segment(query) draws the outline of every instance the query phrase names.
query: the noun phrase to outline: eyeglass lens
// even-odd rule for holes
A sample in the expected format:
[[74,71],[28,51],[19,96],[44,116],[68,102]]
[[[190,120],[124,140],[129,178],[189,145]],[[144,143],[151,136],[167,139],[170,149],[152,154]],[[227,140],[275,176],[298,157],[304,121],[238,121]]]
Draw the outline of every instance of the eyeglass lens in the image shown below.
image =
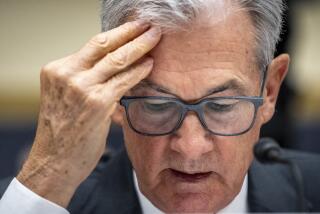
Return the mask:
[[[134,129],[141,133],[156,135],[159,135],[169,133],[175,129],[179,125],[184,109],[184,104],[175,101],[149,98],[143,98],[131,101],[128,108],[128,113],[129,121]],[[212,132],[224,135],[230,135],[240,133],[248,129],[253,121],[255,112],[255,107],[253,103],[249,101],[240,99],[215,99],[211,100],[207,100],[198,104],[201,108],[197,111],[198,115],[207,128]]]

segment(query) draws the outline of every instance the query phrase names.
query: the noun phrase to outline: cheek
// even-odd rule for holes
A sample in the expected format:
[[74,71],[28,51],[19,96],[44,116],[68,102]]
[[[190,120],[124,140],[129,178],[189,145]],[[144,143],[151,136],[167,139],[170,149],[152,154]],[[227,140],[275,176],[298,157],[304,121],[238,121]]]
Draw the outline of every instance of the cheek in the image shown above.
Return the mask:
[[166,158],[167,150],[165,137],[149,137],[138,134],[132,130],[126,121],[122,126],[124,137],[126,149],[130,160],[135,170],[140,182],[144,183],[144,184],[149,186],[153,186],[157,183],[159,173],[164,169],[168,167],[167,162],[168,158]]
[[250,166],[253,159],[253,148],[259,137],[259,130],[256,126],[251,131],[243,135],[235,137],[228,137],[221,140],[217,145],[220,151],[220,155],[221,167],[220,169],[225,181],[230,189],[240,189],[242,184],[242,179],[246,175],[247,171]]

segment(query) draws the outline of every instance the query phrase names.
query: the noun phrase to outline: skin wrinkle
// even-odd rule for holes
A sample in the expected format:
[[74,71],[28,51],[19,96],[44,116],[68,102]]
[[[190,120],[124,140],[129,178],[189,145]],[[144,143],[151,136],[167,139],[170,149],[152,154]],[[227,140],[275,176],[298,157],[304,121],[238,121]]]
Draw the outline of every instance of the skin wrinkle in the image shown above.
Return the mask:
[[[220,60],[220,62],[215,65],[212,65],[204,66],[200,69],[195,67],[197,66],[193,65],[189,65],[191,66],[187,68],[183,68],[185,69],[184,72],[193,72],[206,69],[219,69],[220,66],[218,65],[223,64],[229,65],[230,69],[235,69],[237,68],[233,68],[231,60],[232,56],[233,55],[228,54],[224,55],[220,55],[219,57],[211,57],[216,60]],[[174,69],[174,67],[170,67],[168,64],[161,67],[165,67],[157,70],[166,70],[169,72],[175,72],[175,70],[179,71],[180,72],[182,68],[180,67]],[[196,62],[196,61],[202,61],[202,58],[198,58],[198,60],[197,59],[197,57],[193,57],[192,59],[183,61],[191,61]],[[167,59],[169,60],[163,60],[168,62],[173,61],[171,62],[180,61],[178,60],[171,60]],[[227,56],[231,59],[227,59],[221,60],[226,57],[224,56]],[[233,57],[233,59],[235,58],[237,57]]]
[[[197,102],[212,95],[227,91],[234,91],[237,96],[245,96],[247,93],[245,87],[234,80],[232,80],[212,88],[207,91],[205,95],[201,96],[202,97],[197,100],[194,101]],[[133,89],[131,91],[131,95],[134,96],[151,96],[146,93],[150,90],[152,90],[155,92],[157,92],[179,98],[179,96],[170,91],[170,90],[149,81],[144,80]],[[160,96],[156,94],[155,94],[152,96]]]
[[[230,42],[229,41],[230,45],[229,47],[227,44],[223,44],[225,45],[219,49],[213,45],[212,44],[208,44],[208,47],[204,47],[203,49],[196,51],[192,52],[188,52],[185,50],[175,50],[174,48],[170,47],[169,47],[165,50],[168,52],[173,52],[193,55],[195,54],[209,52],[214,52],[218,51],[222,53],[226,52],[227,53],[232,52],[238,54],[242,54],[240,53],[239,53],[239,49],[234,48],[233,50],[233,45],[237,45],[240,43],[238,42]],[[200,39],[209,40],[213,38],[211,38],[202,38]],[[248,51],[249,50],[245,49],[244,53],[245,52],[247,55]],[[245,46],[241,47],[243,48],[247,48]],[[225,48],[228,48],[228,50],[225,50]],[[218,45],[217,43],[216,45]]]
[[[255,41],[251,42],[253,43],[260,69],[264,69],[264,67],[270,63],[273,57],[275,46],[280,36],[282,20],[282,16],[285,6],[283,1],[264,0],[250,1],[245,0],[227,1],[222,1],[218,3],[217,1],[201,1],[193,0],[183,1],[165,0],[160,3],[154,0],[146,1],[134,0],[130,1],[126,0],[121,1],[116,5],[117,0],[108,1],[104,0],[102,5],[104,9],[101,14],[103,30],[108,30],[120,24],[124,19],[129,18],[133,20],[136,17],[149,21],[155,22],[156,25],[159,25],[170,31],[184,30],[184,33],[192,29],[193,25],[214,25],[219,20],[226,20],[230,14],[239,13],[247,13],[249,17],[246,24],[252,24],[255,28],[251,33]],[[130,13],[135,12],[136,16],[129,16],[116,12],[124,10]],[[199,16],[202,20],[200,21]]]
[[[188,80],[184,80],[180,78],[180,84],[178,85],[185,85],[183,90],[186,95],[187,96],[180,95],[176,92],[180,90],[181,89],[174,87],[170,88],[169,92],[170,91],[173,92],[175,95],[184,100],[198,100],[205,95],[206,91],[204,91],[200,93],[192,98],[188,97],[188,92],[190,88],[188,85],[188,82],[191,82],[199,78],[199,74],[198,76],[196,72],[194,72],[195,76],[192,78],[188,78]],[[245,93],[242,95],[252,96],[259,96],[259,93],[254,93],[254,87],[243,87],[246,89],[242,91]],[[240,77],[238,77],[238,82],[240,82],[240,85],[246,85],[246,80]],[[209,82],[210,80],[210,76],[209,74],[213,75],[213,71],[209,70],[206,73],[206,77]],[[159,83],[157,84],[164,85],[166,84],[166,81],[160,81],[158,80]],[[216,78],[216,80],[211,82],[217,82],[218,79],[220,79],[220,77],[218,78]],[[178,77],[179,72],[174,72],[174,75],[175,73]],[[167,74],[170,75],[174,78],[173,73]],[[234,80],[236,80],[236,78],[238,75],[237,76],[233,75]],[[257,83],[256,86],[257,88],[259,85],[259,83]],[[242,94],[233,94],[234,96],[236,95],[240,95]],[[224,73],[227,71],[223,71]],[[215,71],[216,73],[218,72],[216,71]]]
[[[262,125],[271,119],[274,112],[278,91],[287,70],[289,59],[288,55],[282,55],[273,60],[269,67],[267,82],[264,93],[264,103],[258,111],[257,118],[251,130],[242,135],[231,137],[216,136],[205,130],[194,112],[188,112],[180,128],[169,135],[158,137],[150,137],[136,133],[129,127],[123,106],[118,105],[119,99],[129,90],[148,75],[150,81],[168,88],[183,100],[197,100],[211,88],[230,80],[239,80],[252,95],[260,94],[258,65],[252,62],[256,46],[255,30],[260,32],[265,30],[251,22],[252,17],[260,22],[265,20],[264,28],[268,28],[271,19],[279,26],[281,22],[274,19],[281,17],[280,1],[249,1],[252,6],[266,2],[279,15],[269,16],[265,14],[251,16],[244,12],[224,13],[229,7],[217,7],[217,11],[211,19],[203,13],[197,0],[188,0],[187,8],[179,5],[180,1],[172,0],[157,1],[153,0],[142,0],[152,4],[148,7],[143,9],[146,5],[137,5],[147,17],[147,21],[164,21],[171,25],[192,21],[188,18],[198,18],[188,33],[177,31],[171,34],[164,34],[153,26],[148,30],[141,25],[129,23],[105,34],[111,34],[107,43],[111,46],[105,48],[90,42],[74,55],[47,64],[41,71],[41,85],[48,84],[48,91],[41,91],[41,103],[37,134],[29,157],[17,178],[23,184],[34,192],[63,207],[67,207],[75,191],[94,169],[105,150],[105,143],[110,127],[111,117],[122,126],[127,152],[137,175],[140,189],[153,204],[166,213],[216,213],[232,201],[240,190],[245,176],[253,158],[252,148],[259,138],[259,132]],[[126,11],[135,10],[134,4],[141,0],[109,1],[103,1],[107,14],[103,14],[105,29],[125,20]],[[269,64],[268,57],[272,51],[273,36],[277,37],[280,27],[272,27],[275,32],[268,32],[264,38],[265,45],[260,43],[263,63]],[[190,180],[182,179],[174,173],[172,167],[181,167],[176,170],[188,173],[211,170],[212,174],[204,179]],[[110,53],[110,48],[116,48],[112,55],[120,57],[114,67],[106,58]],[[191,9],[199,7],[199,17],[191,17],[183,16],[184,11],[193,16]],[[63,99],[59,99],[56,86],[63,84],[65,92]],[[127,63],[123,66],[121,57],[124,53]],[[232,95],[229,91],[217,93],[219,95]],[[148,51],[153,59],[143,58]],[[212,1],[201,0],[205,6]],[[46,119],[50,122],[49,127],[43,124]],[[208,24],[210,28],[196,28]],[[170,47],[179,52],[166,51]],[[133,65],[137,59],[145,59]],[[34,169],[38,169],[38,173],[32,174]],[[88,164],[82,165],[84,158]],[[209,46],[212,50],[204,52]],[[82,125],[78,125],[82,121],[87,121]],[[169,11],[164,10],[167,4]],[[164,38],[159,45],[160,37]],[[66,109],[63,103],[69,104]],[[175,23],[178,17],[180,23]],[[190,52],[196,53],[191,57]]]
[[[258,140],[260,127],[263,122],[261,116],[257,115],[257,120],[252,129],[244,135],[232,137],[223,137],[210,134],[203,128],[195,114],[191,112],[185,118],[180,129],[168,136],[150,137],[139,135],[130,129],[123,109],[119,110],[125,142],[129,157],[137,174],[140,190],[155,206],[166,212],[216,212],[227,205],[240,191],[246,172],[253,158],[252,150],[254,143]],[[225,21],[210,28],[195,28],[186,36],[184,32],[167,35],[164,35],[160,43],[150,54],[155,60],[154,68],[146,82],[152,82],[162,90],[153,90],[156,88],[147,86],[130,91],[128,95],[137,95],[168,96],[167,91],[173,96],[188,102],[199,100],[207,92],[220,86],[229,81],[237,81],[245,87],[244,95],[251,96],[259,96],[260,88],[260,74],[253,63],[254,55],[252,25],[247,24],[247,14],[237,13],[228,17]],[[213,171],[213,176],[199,184],[187,184],[178,182],[170,173],[170,168],[183,171]],[[218,96],[240,95],[238,91],[225,90],[213,95]]]
[[[41,104],[37,131],[34,144],[29,156],[17,178],[23,184],[34,192],[63,207],[67,207],[75,191],[79,186],[90,174],[96,166],[105,149],[105,142],[111,123],[111,118],[120,97],[142,79],[148,75],[152,67],[153,59],[145,60],[132,67],[131,61],[126,65],[126,69],[113,72],[116,68],[105,65],[100,59],[108,54],[108,50],[98,45],[94,46],[87,44],[72,57],[68,57],[48,63],[41,71]],[[153,36],[147,36],[153,28],[146,32],[147,29],[137,27],[133,22],[108,33],[115,41],[110,41],[115,51],[127,54],[127,58],[132,60],[139,59],[156,46],[162,35],[157,29]],[[132,45],[124,45],[134,38],[140,38],[139,42],[145,43],[143,50]],[[111,78],[105,79],[95,71],[98,66],[102,71],[111,74]],[[85,76],[90,73],[91,78],[87,84]],[[127,25],[132,25],[132,32],[128,32]],[[85,158],[88,164],[81,164]],[[34,173],[32,169],[38,169],[38,173]],[[42,163],[49,160],[48,164],[44,165]],[[84,66],[88,69],[83,71]],[[61,89],[64,89],[61,96]]]
[[[187,69],[182,72],[187,73],[195,73],[195,72],[199,73],[203,72],[204,73],[209,71],[210,72],[216,72],[220,70],[220,71],[224,71],[226,72],[235,70],[231,68],[227,69],[226,67],[226,69],[222,69],[218,68],[218,66],[221,67],[218,65],[214,66],[216,67],[210,66],[212,67],[208,66],[204,66],[200,69],[196,69],[190,70]],[[179,73],[182,71],[177,70],[173,70],[171,71],[167,69],[157,69],[158,71],[162,71],[168,73]],[[221,65],[228,66],[228,65],[224,63],[220,63]]]
[[[169,58],[164,58],[160,60],[167,61],[171,61],[183,59],[186,61],[191,60],[198,61],[196,60],[201,60],[202,57],[197,57],[199,53],[205,53],[211,52],[213,56],[212,55],[212,59],[216,59],[222,63],[229,62],[229,60],[233,60],[235,56],[241,58],[244,56],[252,62],[251,64],[254,65],[256,61],[253,52],[248,53],[248,45],[244,44],[240,39],[238,42],[238,37],[236,42],[231,42],[227,41],[227,42],[223,41],[223,46],[220,45],[222,41],[217,42],[212,38],[208,37],[212,43],[208,42],[206,46],[201,49],[192,49],[192,51],[187,51],[182,46],[182,50],[175,50],[175,44],[169,42],[168,48],[162,51],[176,52],[175,59]],[[230,55],[228,60],[221,61],[224,56],[230,54],[231,51],[235,55]],[[257,72],[256,66],[253,66],[250,70]],[[189,66],[188,71],[191,70],[191,71],[196,70],[191,65],[191,69]],[[189,45],[191,39],[186,38]],[[239,51],[239,43],[242,50],[243,51]],[[168,67],[166,62],[163,66]],[[179,70],[179,66],[177,65],[176,70]],[[174,71],[175,69],[170,68],[169,70]],[[211,65],[207,67],[215,67]],[[197,44],[197,41],[192,43]],[[181,39],[185,38],[183,35]],[[155,66],[157,68],[157,62]],[[207,27],[203,29],[208,29]],[[165,38],[163,40],[165,43]],[[161,47],[158,49],[161,50]],[[212,31],[215,29],[211,29]],[[190,54],[190,60],[189,57]],[[237,68],[240,69],[242,68]]]

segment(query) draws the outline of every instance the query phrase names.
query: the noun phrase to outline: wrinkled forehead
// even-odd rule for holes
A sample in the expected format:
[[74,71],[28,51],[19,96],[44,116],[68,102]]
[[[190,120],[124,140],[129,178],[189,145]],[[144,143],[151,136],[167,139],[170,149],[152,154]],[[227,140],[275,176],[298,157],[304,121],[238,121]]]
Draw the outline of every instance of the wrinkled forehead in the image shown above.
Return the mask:
[[241,93],[245,94],[245,91],[253,91],[259,82],[259,73],[256,69],[254,45],[253,26],[250,19],[247,14],[242,11],[232,10],[235,12],[220,19],[212,19],[212,23],[207,20],[195,24],[189,31],[182,31],[173,33],[165,34],[159,44],[150,54],[154,58],[155,62],[153,70],[147,80],[171,91],[175,94],[186,99],[194,99],[201,97],[213,88],[220,88],[228,82],[232,82],[238,89],[243,88]]
[[[225,52],[226,53],[233,53],[254,58],[255,42],[255,30],[249,14],[236,6],[216,3],[218,5],[212,14],[210,11],[204,11],[195,21],[190,23],[190,25],[187,29],[175,32],[165,33],[160,43],[151,53],[154,58],[160,60],[171,60],[172,56],[181,61],[186,61],[191,59],[201,60],[205,62],[215,61],[219,62],[219,58],[211,57],[205,57],[206,54],[216,53],[217,54]],[[212,2],[226,2],[218,0]]]

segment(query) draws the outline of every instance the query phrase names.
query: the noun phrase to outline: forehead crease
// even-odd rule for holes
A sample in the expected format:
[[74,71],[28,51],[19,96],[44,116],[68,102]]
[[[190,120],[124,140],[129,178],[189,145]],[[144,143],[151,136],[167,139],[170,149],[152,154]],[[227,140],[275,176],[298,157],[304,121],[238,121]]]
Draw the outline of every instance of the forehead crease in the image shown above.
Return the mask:
[[174,59],[183,61],[187,58],[190,59],[200,59],[216,61],[222,61],[225,59],[232,59],[247,55],[248,51],[245,49],[240,49],[240,47],[237,51],[227,50],[226,49],[218,51],[219,50],[203,50],[198,52],[194,52],[190,51],[191,52],[176,51],[176,53],[168,53],[159,56],[158,58],[161,58],[162,60],[171,61],[172,59],[171,55],[175,55]]
[[[174,52],[184,52],[187,54],[200,53],[210,51],[223,51],[227,50],[231,52],[234,51],[236,52],[239,51],[239,48],[246,48],[247,46],[248,45],[243,42],[243,40],[238,40],[238,41],[234,39],[227,40],[229,39],[225,37],[223,38],[215,39],[211,37],[205,38],[196,35],[192,35],[193,39],[189,38],[185,40],[177,35],[178,36],[171,36],[169,40],[169,37],[164,36],[164,38],[161,42],[160,45],[155,48],[155,50],[162,50]],[[199,44],[204,44],[204,46],[199,46]],[[185,42],[178,42],[180,41],[184,40],[183,41]],[[190,52],[186,51],[190,49]]]
[[[195,74],[192,76],[196,76],[199,74],[209,72],[213,72],[213,73],[217,71],[222,70],[230,72],[246,72],[251,71],[253,67],[251,66],[246,66],[240,65],[236,66],[234,62],[234,57],[232,58],[231,56],[225,59],[220,59],[219,61],[211,60],[200,58],[195,58],[191,59],[185,58],[183,61],[171,59],[171,60],[167,59],[166,63],[160,64],[155,64],[154,68],[154,72],[169,73],[181,73],[181,75],[184,73]],[[215,58],[216,59],[220,57]]]
[[[209,68],[218,69],[221,64],[225,65],[225,63],[236,63],[242,66],[241,69],[248,69],[243,66],[246,65],[255,63],[254,51],[247,45],[243,43],[237,42],[226,42],[220,41],[219,43],[215,44],[210,41],[206,42],[198,39],[198,42],[182,42],[177,40],[171,44],[171,42],[166,44],[164,43],[160,44],[151,54],[155,59],[154,69],[157,70],[159,69],[171,71],[177,71],[177,70],[182,72],[196,70]],[[228,68],[232,68],[229,65]]]
[[[215,84],[210,85],[210,88],[204,89],[205,91],[202,92],[195,97],[195,99],[200,99],[204,97],[209,96],[216,93],[222,92],[226,90],[231,90],[235,91],[240,94],[244,94],[246,93],[246,89],[245,85],[240,81],[242,80],[234,79],[230,79],[221,83]],[[132,91],[133,92],[141,90],[154,90],[158,92],[172,95],[178,97],[183,97],[173,89],[169,87],[164,86],[160,83],[156,83],[149,79],[146,79],[141,81],[138,85],[133,88]]]
[[246,92],[246,88],[243,83],[236,79],[232,79],[228,81],[211,89],[208,90],[208,95],[212,94],[213,93],[217,93],[226,90],[233,90],[239,92],[241,94],[245,93]]
[[238,53],[238,54],[251,52],[251,48],[252,49],[250,45],[243,42],[231,42],[219,41],[218,43],[210,41],[211,40],[205,41],[198,38],[197,41],[191,42],[183,42],[175,41],[173,44],[169,43],[160,43],[160,45],[156,47],[152,53],[154,55],[158,55],[156,54],[162,55],[168,53],[169,55],[172,54],[195,55],[200,55],[210,53]]
[[157,84],[148,79],[144,79],[133,88],[132,87],[131,91],[137,91],[142,89],[146,89],[148,90],[152,89],[163,93],[171,93],[170,89],[166,88],[167,87],[162,86],[159,84]]

